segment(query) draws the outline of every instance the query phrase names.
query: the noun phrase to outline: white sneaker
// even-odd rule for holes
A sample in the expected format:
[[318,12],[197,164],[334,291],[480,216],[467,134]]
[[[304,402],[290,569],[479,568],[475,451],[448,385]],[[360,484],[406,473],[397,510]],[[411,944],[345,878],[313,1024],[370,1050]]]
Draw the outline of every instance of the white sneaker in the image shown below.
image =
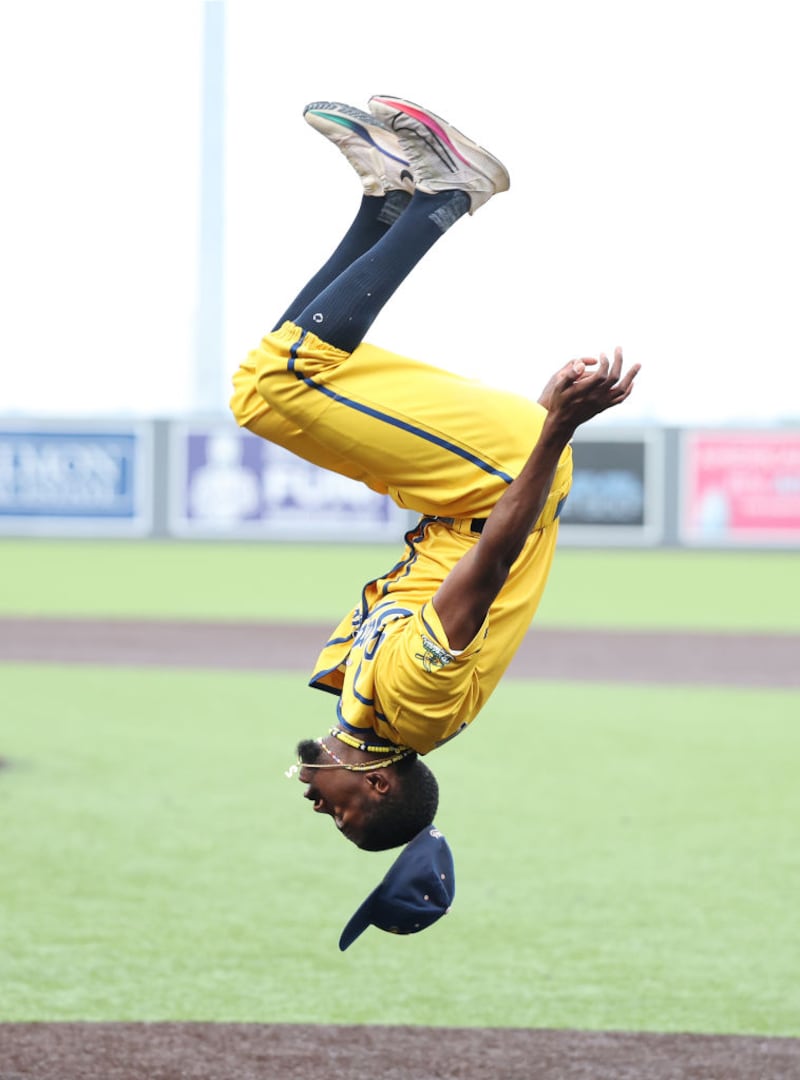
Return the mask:
[[381,196],[392,190],[402,190],[414,194],[414,178],[397,137],[374,115],[345,104],[334,102],[316,102],[306,106],[303,114],[307,122],[337,146],[360,176],[366,195]]
[[498,159],[435,114],[409,101],[388,96],[373,96],[369,102],[370,111],[396,135],[414,175],[417,190],[430,194],[446,190],[458,189],[467,193],[471,199],[470,215],[497,193],[508,190],[510,183],[509,173]]

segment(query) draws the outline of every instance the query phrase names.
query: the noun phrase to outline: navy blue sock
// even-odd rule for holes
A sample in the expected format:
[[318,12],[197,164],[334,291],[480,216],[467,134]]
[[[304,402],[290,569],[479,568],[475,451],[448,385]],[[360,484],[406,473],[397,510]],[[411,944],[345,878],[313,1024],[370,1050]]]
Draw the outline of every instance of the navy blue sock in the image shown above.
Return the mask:
[[346,352],[352,352],[360,343],[385,304],[414,267],[451,225],[470,209],[469,195],[457,189],[432,195],[416,192],[408,206],[382,238],[348,266],[317,295],[291,320],[304,329],[312,331],[329,344]]
[[292,302],[272,329],[277,330],[286,320],[297,322],[297,317],[309,303],[358,258],[380,240],[406,208],[411,198],[410,194],[400,189],[379,197],[364,195],[356,216],[341,242],[326,262]]

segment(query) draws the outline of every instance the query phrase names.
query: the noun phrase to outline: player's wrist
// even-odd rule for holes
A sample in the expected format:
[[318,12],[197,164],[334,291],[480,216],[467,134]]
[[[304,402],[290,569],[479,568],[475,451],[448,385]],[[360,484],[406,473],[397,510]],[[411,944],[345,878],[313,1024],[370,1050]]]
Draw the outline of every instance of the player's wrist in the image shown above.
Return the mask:
[[563,451],[574,435],[576,427],[574,423],[568,421],[556,411],[546,415],[538,445],[541,447],[560,452]]

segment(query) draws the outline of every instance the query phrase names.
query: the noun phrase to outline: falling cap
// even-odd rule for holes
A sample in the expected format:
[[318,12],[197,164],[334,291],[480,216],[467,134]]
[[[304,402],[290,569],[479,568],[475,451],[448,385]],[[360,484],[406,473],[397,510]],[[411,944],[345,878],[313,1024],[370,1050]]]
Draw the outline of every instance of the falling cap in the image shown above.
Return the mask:
[[370,924],[390,933],[405,935],[416,933],[428,927],[449,911],[455,894],[455,879],[452,853],[443,834],[432,824],[420,831],[407,845],[388,870],[382,881],[365,900],[349,920],[340,937],[339,947],[344,952]]

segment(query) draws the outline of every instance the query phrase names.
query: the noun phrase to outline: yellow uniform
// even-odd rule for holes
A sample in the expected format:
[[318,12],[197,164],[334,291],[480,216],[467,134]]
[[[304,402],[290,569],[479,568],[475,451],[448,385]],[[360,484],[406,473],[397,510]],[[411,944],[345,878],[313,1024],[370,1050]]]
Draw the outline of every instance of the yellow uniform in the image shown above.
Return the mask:
[[240,425],[320,466],[361,481],[423,517],[407,535],[404,555],[389,573],[364,587],[361,603],[344,618],[321,653],[311,684],[339,694],[338,719],[341,726],[373,742],[373,736],[426,753],[464,729],[486,703],[527,631],[544,590],[556,544],[559,512],[571,484],[572,463],[569,447],[563,452],[545,508],[478,634],[467,648],[454,655],[430,600],[451,568],[478,541],[482,522],[525,463],[541,431],[546,411],[536,402],[363,343],[350,353],[337,349],[287,321],[252,351],[235,376],[231,407]]

